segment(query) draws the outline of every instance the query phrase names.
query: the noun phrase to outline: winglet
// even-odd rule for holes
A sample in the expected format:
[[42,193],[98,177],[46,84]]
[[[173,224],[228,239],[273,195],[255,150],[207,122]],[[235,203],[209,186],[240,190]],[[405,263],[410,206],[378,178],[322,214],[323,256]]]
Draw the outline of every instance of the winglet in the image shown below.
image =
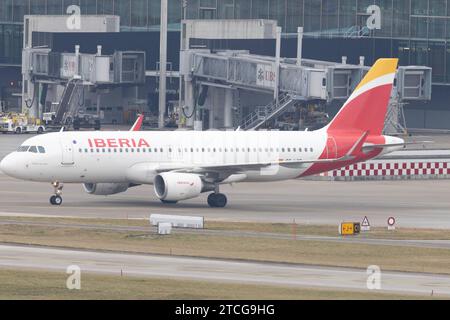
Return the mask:
[[141,130],[144,118],[144,114],[140,114],[138,118],[135,123],[130,130],[131,131],[139,131]]

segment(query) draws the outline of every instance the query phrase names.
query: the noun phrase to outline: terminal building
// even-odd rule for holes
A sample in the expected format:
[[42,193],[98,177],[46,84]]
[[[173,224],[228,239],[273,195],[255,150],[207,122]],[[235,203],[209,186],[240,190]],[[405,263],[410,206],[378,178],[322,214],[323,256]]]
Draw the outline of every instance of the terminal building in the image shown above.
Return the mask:
[[[443,0],[234,0],[168,0],[168,102],[173,103],[179,100],[180,42],[183,19],[205,20],[250,19],[275,20],[282,29],[281,57],[296,58],[298,49],[298,27],[303,27],[302,58],[340,63],[344,55],[348,64],[360,65],[360,57],[364,57],[365,66],[371,65],[378,57],[399,57],[401,66],[418,65],[432,67],[432,101],[408,101],[404,108],[408,128],[450,129],[450,92],[447,87],[450,83],[450,50],[448,42],[450,38],[450,1]],[[2,108],[7,110],[22,109],[24,102],[23,93],[28,85],[23,83],[22,70],[22,51],[28,39],[32,47],[49,47],[56,52],[75,53],[75,45],[80,45],[81,54],[96,54],[99,44],[103,49],[102,55],[112,56],[118,51],[124,52],[137,51],[145,53],[146,79],[143,84],[126,85],[120,90],[135,103],[146,104],[143,111],[157,114],[158,92],[160,8],[160,0],[7,0],[0,3],[0,97]],[[108,29],[65,30],[61,28],[40,29],[31,34],[23,19],[29,15],[50,19],[47,15],[69,16],[67,9],[72,5],[80,6],[83,16],[111,17],[119,15],[120,21]],[[245,50],[256,55],[275,56],[275,39],[236,39],[218,38],[192,39],[189,49],[218,49]],[[368,28],[367,23],[374,11],[367,10],[373,5],[379,6],[379,24],[376,28]],[[338,101],[325,107],[331,115],[336,112]],[[234,108],[240,108],[240,104],[234,101]]]

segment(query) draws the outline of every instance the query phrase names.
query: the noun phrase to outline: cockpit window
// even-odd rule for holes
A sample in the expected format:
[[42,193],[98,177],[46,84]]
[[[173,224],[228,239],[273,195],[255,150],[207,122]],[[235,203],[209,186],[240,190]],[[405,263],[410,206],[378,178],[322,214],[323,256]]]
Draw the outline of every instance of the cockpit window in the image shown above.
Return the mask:
[[34,153],[38,153],[38,151],[36,146],[31,146],[29,150],[29,152]]
[[20,152],[27,152],[30,147],[31,146],[20,146],[17,151]]
[[41,146],[38,146],[39,153],[46,153],[45,148]]

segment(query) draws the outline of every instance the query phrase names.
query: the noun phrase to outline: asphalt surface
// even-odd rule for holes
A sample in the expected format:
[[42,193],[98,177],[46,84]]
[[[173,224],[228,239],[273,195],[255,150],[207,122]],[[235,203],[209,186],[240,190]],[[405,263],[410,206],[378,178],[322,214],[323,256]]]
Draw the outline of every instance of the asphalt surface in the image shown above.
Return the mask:
[[[222,260],[161,256],[124,254],[87,251],[65,250],[48,248],[13,246],[0,245],[0,266],[7,268],[41,269],[65,272],[66,268],[71,265],[78,265],[82,272],[88,272],[121,276],[121,272],[126,276],[153,277],[168,279],[184,279],[210,281],[252,284],[262,284],[289,287],[334,288],[340,290],[367,290],[367,270],[336,268],[329,268],[310,266],[228,261]],[[414,294],[428,296],[433,292],[435,296],[450,296],[450,276],[391,272],[381,272],[381,290],[385,292]]]
[[[200,215],[213,220],[284,223],[315,224],[339,225],[343,220],[360,221],[367,215],[373,226],[385,226],[390,215],[396,218],[398,227],[450,229],[450,198],[447,193],[450,188],[450,180],[406,181],[339,182],[321,181],[290,181],[275,183],[243,184],[222,187],[220,191],[228,195],[229,205],[224,209],[210,209],[206,203],[207,195],[175,205],[163,205],[156,197],[152,186],[144,186],[132,188],[125,193],[108,197],[87,195],[81,185],[65,185],[63,196],[64,202],[61,207],[52,207],[48,201],[54,189],[48,183],[33,183],[12,179],[0,173],[0,216],[21,215],[115,218],[148,218],[151,213],[167,214]],[[0,135],[0,158],[16,148],[28,135]]]

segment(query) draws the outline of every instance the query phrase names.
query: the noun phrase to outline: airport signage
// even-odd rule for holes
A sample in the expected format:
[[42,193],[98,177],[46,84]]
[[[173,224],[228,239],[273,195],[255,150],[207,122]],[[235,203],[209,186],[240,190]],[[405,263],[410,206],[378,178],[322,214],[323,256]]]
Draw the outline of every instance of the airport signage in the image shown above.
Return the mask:
[[259,86],[269,88],[275,88],[276,82],[276,73],[272,64],[267,65],[265,64],[257,64],[257,71],[256,80],[257,78],[256,84]]
[[340,224],[340,229],[339,231],[341,235],[346,236],[350,236],[360,234],[361,230],[361,225],[360,223],[348,222],[344,222]]
[[172,223],[168,222],[160,222],[162,223],[158,223],[158,234],[161,235],[170,235],[172,230]]
[[388,229],[389,231],[393,231],[397,228],[395,226],[396,222],[396,219],[393,217],[389,217],[387,222],[388,224]]
[[151,214],[150,217],[150,224],[154,226],[158,226],[158,224],[165,223],[170,223],[173,228],[183,228],[200,229],[204,229],[204,217],[188,216],[163,215],[157,214]]
[[361,231],[367,232],[371,230],[371,226],[367,216],[365,216],[361,225]]
[[78,72],[78,57],[75,55],[62,55],[61,76],[63,78],[73,78]]

